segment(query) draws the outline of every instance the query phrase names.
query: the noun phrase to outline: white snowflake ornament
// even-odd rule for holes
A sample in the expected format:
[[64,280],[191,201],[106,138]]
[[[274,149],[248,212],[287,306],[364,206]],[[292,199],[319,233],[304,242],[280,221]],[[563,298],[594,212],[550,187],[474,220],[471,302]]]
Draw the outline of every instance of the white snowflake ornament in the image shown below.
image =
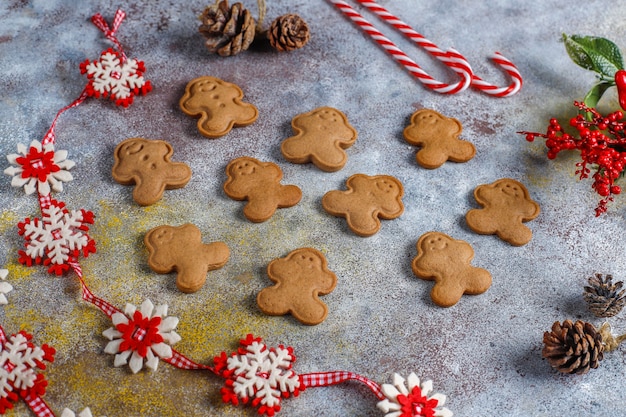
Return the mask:
[[428,380],[420,384],[420,380],[415,373],[411,373],[406,380],[396,372],[393,377],[393,384],[383,384],[381,388],[386,398],[377,403],[377,407],[385,413],[385,417],[450,417],[454,414],[448,409],[443,406],[446,400],[446,396],[439,393],[434,393],[431,395],[433,388],[432,381]]
[[8,302],[6,295],[9,292],[13,290],[13,289],[12,285],[5,281],[9,271],[6,269],[0,269],[0,305],[6,305]]
[[252,406],[257,407],[257,413],[272,416],[280,410],[280,400],[291,395],[298,396],[305,388],[301,378],[291,369],[296,358],[291,347],[280,346],[276,348],[268,348],[260,338],[256,338],[249,334],[246,339],[240,341],[241,347],[237,352],[228,357],[223,351],[221,356],[214,358],[216,371],[227,380],[221,391],[222,398],[225,403],[239,404],[240,400],[244,404],[251,402]]
[[141,94],[147,94],[152,88],[150,81],[144,79],[143,75],[145,71],[144,63],[135,59],[127,59],[120,53],[112,49],[108,49],[102,53],[99,59],[94,61],[87,60],[80,65],[81,73],[86,74],[89,80],[86,90],[87,95],[98,98],[101,97],[108,97],[118,105],[126,107],[132,103],[134,95]]
[[120,366],[128,364],[132,372],[136,373],[145,366],[153,370],[158,368],[159,358],[168,359],[174,355],[171,346],[181,340],[180,336],[174,331],[179,321],[177,317],[167,316],[167,305],[154,306],[150,300],[146,300],[142,304],[139,311],[133,304],[127,304],[124,313],[117,312],[112,315],[113,326],[102,333],[109,341],[104,351],[110,354],[115,354],[114,366]]
[[39,347],[31,343],[32,336],[23,331],[6,338],[2,331],[3,342],[0,348],[0,414],[4,414],[7,408],[12,408],[14,403],[21,399],[40,397],[45,393],[47,382],[44,376],[37,371],[47,368],[43,361],[54,362],[55,349],[46,345]]
[[34,264],[43,264],[49,267],[48,272],[60,275],[70,269],[70,262],[74,261],[81,253],[85,257],[96,251],[94,242],[86,233],[89,229],[88,224],[93,224],[94,217],[92,212],[84,210],[70,211],[66,208],[64,203],[51,199],[48,207],[42,207],[42,218],[27,218],[22,222],[18,223],[18,233],[26,238],[25,249],[18,251],[19,256],[18,261],[22,264],[30,266]]
[[75,162],[67,159],[68,153],[66,150],[61,150],[55,151],[53,143],[48,143],[44,145],[37,140],[33,140],[28,148],[22,144],[18,144],[17,149],[18,154],[11,154],[7,155],[7,160],[12,166],[4,170],[4,173],[13,177],[11,183],[15,187],[23,187],[26,194],[30,195],[36,191],[41,195],[46,196],[50,194],[51,189],[58,192],[63,191],[63,182],[68,182],[74,179],[68,170],[75,166]]

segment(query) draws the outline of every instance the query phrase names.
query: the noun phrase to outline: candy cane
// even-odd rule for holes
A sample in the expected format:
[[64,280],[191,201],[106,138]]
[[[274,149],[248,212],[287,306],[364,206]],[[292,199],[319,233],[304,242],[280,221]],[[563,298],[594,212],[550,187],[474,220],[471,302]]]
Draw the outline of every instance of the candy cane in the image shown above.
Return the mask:
[[363,31],[369,35],[391,55],[391,57],[401,64],[413,75],[426,86],[436,92],[441,93],[453,94],[465,90],[471,83],[473,76],[471,69],[464,58],[454,50],[446,52],[440,50],[432,52],[440,60],[461,76],[461,80],[454,84],[447,84],[436,80],[428,74],[416,63],[403,52],[391,41],[387,38],[349,5],[341,0],[328,0],[332,3],[345,15],[357,24]]
[[[476,88],[488,94],[498,97],[508,97],[518,92],[522,85],[522,78],[516,66],[508,59],[498,52],[490,57],[499,66],[512,78],[511,84],[505,87],[501,87],[485,82],[479,77],[473,74],[471,85]],[[416,43],[437,58],[442,52],[437,46],[417,32],[407,24],[396,17],[383,7],[373,1],[367,0],[356,0],[361,4],[376,14],[382,19],[397,29]],[[459,56],[464,59],[463,55]]]

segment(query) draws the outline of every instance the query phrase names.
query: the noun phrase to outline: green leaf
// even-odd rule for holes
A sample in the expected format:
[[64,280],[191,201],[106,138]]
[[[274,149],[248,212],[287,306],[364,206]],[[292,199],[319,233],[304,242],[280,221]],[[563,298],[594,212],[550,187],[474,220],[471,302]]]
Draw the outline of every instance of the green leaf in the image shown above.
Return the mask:
[[563,40],[568,54],[575,63],[583,68],[597,72],[602,76],[613,78],[616,71],[624,68],[624,64],[621,52],[617,46],[612,41],[598,37],[573,35],[569,37],[563,33]]
[[611,87],[614,84],[607,82],[600,82],[593,87],[586,95],[583,101],[586,106],[592,108],[596,107],[600,99],[607,89]]
[[[613,86],[613,83],[607,82],[600,82],[593,87],[586,95],[583,101],[586,106],[590,108],[595,108],[602,96],[606,91],[609,88]],[[587,120],[591,121],[593,118],[593,114],[590,112],[586,112],[585,116]]]

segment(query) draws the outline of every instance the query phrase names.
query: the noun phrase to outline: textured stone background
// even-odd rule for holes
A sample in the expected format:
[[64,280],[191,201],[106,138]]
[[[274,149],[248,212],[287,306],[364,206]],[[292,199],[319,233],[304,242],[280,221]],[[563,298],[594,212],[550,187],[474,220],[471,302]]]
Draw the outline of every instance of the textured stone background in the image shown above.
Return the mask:
[[[582,377],[557,375],[541,358],[542,335],[555,320],[580,319],[602,324],[588,313],[581,295],[587,277],[598,271],[625,279],[625,199],[619,197],[604,217],[593,217],[597,198],[587,181],[576,181],[573,153],[548,162],[542,142],[527,143],[517,130],[542,131],[551,115],[565,121],[575,113],[571,101],[581,99],[594,82],[594,76],[571,63],[559,41],[562,33],[610,37],[624,48],[626,3],[611,1],[564,2],[552,0],[474,2],[443,0],[426,5],[408,0],[380,2],[444,48],[455,47],[469,58],[478,76],[502,84],[506,79],[486,59],[495,50],[501,51],[518,65],[526,83],[520,93],[509,99],[496,99],[472,90],[446,97],[425,89],[326,1],[268,1],[267,20],[292,11],[308,20],[313,39],[302,51],[280,54],[259,46],[228,60],[208,54],[196,29],[204,3],[178,0],[143,2],[48,0],[0,1],[0,154],[14,153],[18,144],[42,138],[57,111],[78,96],[86,83],[77,66],[85,59],[96,59],[110,44],[87,19],[98,11],[109,21],[119,5],[129,14],[118,33],[128,55],[143,60],[155,90],[124,110],[107,101],[92,99],[62,115],[57,127],[57,149],[67,149],[75,163],[74,180],[57,197],[74,209],[91,209],[97,217],[90,235],[97,241],[98,253],[81,262],[91,291],[121,308],[128,302],[138,305],[145,299],[170,306],[170,314],[180,318],[178,351],[205,364],[223,350],[230,352],[249,331],[264,338],[269,345],[285,344],[295,347],[298,373],[349,369],[384,384],[397,372],[432,379],[437,390],[448,395],[448,407],[459,416],[622,415],[626,407],[624,374],[626,367],[623,347],[607,355],[599,368]],[[45,371],[50,384],[45,399],[53,410],[91,408],[95,416],[253,416],[253,410],[222,405],[219,393],[222,381],[206,372],[180,371],[162,362],[157,372],[130,373],[127,368],[113,368],[113,356],[102,353],[107,340],[100,333],[111,325],[105,316],[81,298],[76,276],[52,277],[41,267],[19,266],[16,255],[24,240],[15,232],[18,220],[39,215],[36,198],[11,187],[8,175],[0,181],[0,265],[10,269],[9,281],[15,288],[0,314],[1,324],[9,334],[26,328],[39,344],[48,343],[57,349],[56,361]],[[323,250],[339,280],[336,290],[323,298],[331,310],[326,321],[314,328],[301,325],[291,317],[266,317],[256,308],[255,295],[270,283],[264,270],[269,261],[305,245]],[[176,290],[173,275],[157,275],[147,267],[142,235],[155,225],[194,222],[202,231],[205,242],[220,240],[228,244],[233,255],[225,268],[211,273],[203,289],[189,296]],[[492,272],[494,285],[483,295],[463,298],[454,308],[437,308],[429,299],[431,283],[414,278],[410,267],[418,237],[432,229],[470,242],[475,250],[474,264]],[[131,188],[118,185],[110,176],[113,148],[123,139],[135,136],[168,140],[175,148],[174,159],[191,165],[193,176],[186,188],[166,192],[161,202],[143,209],[132,202]],[[360,134],[344,170],[326,174],[311,166],[290,164],[281,157],[279,143],[291,134],[290,118],[319,106],[334,106],[345,112]],[[351,234],[343,220],[329,216],[321,208],[321,198],[327,190],[342,188],[346,178],[357,173],[394,175],[405,184],[405,213],[400,219],[384,222],[378,235],[364,239]],[[477,206],[471,194],[475,186],[508,176],[522,181],[543,210],[540,217],[528,224],[535,234],[528,246],[513,247],[495,237],[473,234],[465,224],[464,214]],[[224,168],[231,159],[246,155],[281,165],[285,182],[301,186],[304,199],[294,208],[281,210],[265,224],[251,224],[241,215],[242,204],[223,195]],[[189,79],[209,74],[238,84],[261,112],[257,122],[213,141],[198,134],[194,121],[179,110],[178,101]],[[414,111],[427,106],[463,122],[463,137],[477,145],[477,157],[465,164],[448,163],[436,170],[424,170],[414,162],[415,149],[402,140],[402,131]],[[353,383],[324,389],[310,389],[297,398],[284,401],[281,416],[377,416],[376,401],[366,388]],[[368,16],[428,71],[445,80],[453,77],[425,54]],[[626,332],[624,313],[610,320],[616,332]],[[618,107],[614,91],[601,104],[606,110]],[[28,415],[26,407],[20,403],[10,415]],[[256,16],[256,2],[245,1]]]

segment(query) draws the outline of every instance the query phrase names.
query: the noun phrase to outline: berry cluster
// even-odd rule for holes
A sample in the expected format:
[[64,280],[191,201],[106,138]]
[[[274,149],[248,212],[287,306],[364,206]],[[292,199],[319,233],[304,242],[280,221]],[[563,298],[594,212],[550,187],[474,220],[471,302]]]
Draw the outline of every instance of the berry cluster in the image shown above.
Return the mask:
[[531,132],[518,132],[526,135],[526,139],[532,142],[537,137],[545,138],[548,149],[547,158],[554,159],[562,150],[579,150],[581,155],[581,161],[576,164],[578,168],[576,172],[580,179],[588,178],[591,172],[589,165],[595,166],[597,171],[592,175],[593,181],[592,188],[602,197],[595,211],[597,217],[607,211],[607,204],[613,200],[613,196],[621,193],[621,187],[614,183],[623,172],[626,165],[626,122],[621,111],[616,111],[606,116],[601,115],[595,108],[589,107],[583,103],[575,101],[574,104],[580,111],[578,115],[570,120],[570,125],[577,130],[577,134],[567,134],[556,118],[551,119],[546,134]]

